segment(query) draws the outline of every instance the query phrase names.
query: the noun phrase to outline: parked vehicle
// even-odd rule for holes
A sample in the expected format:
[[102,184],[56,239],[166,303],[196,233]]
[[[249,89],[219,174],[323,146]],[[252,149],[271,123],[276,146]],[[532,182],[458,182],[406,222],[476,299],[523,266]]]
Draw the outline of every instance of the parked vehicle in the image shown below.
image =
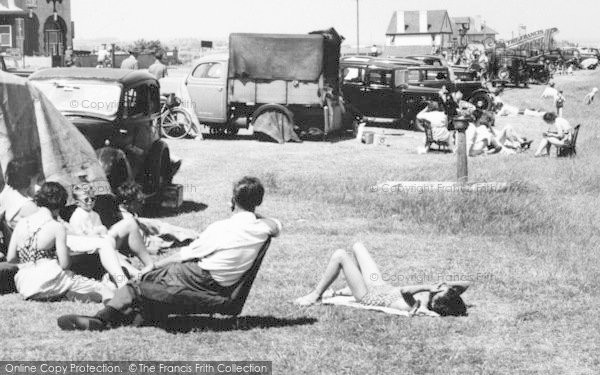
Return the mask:
[[347,60],[343,59],[341,63],[342,77],[342,89],[343,95],[353,112],[367,121],[372,122],[407,125],[416,129],[416,114],[426,106],[428,101],[442,101],[438,89],[408,85],[408,71],[406,67],[371,60],[367,61]]
[[428,65],[436,67],[441,66],[449,66],[450,64],[449,65],[447,61],[443,56],[435,55],[410,55],[412,56],[407,56],[403,58],[410,59],[412,59],[420,62],[424,65]]
[[34,72],[30,70],[25,70],[19,67],[19,63],[15,58],[11,57],[7,57],[0,55],[0,67],[2,71],[14,74],[26,78]]
[[341,39],[334,29],[304,35],[278,34],[231,34],[229,40],[229,54],[208,56],[201,59],[189,75],[185,82],[199,121],[210,127],[212,133],[223,131],[229,134],[235,134],[239,128],[247,128],[252,125],[255,132],[265,134],[279,142],[298,140],[295,131],[302,132],[316,127],[325,136],[335,132],[352,128],[353,120],[345,110],[340,92],[339,71],[339,55]]
[[494,86],[499,84],[503,86],[509,84],[511,84],[517,87],[522,84],[524,87],[528,87],[530,76],[530,72],[527,61],[527,57],[521,54],[517,51],[505,50],[497,50],[490,56],[489,63],[492,82]]
[[113,189],[125,181],[134,179],[142,185],[145,193],[155,200],[160,200],[160,193],[171,181],[173,169],[171,164],[169,147],[160,137],[159,121],[160,113],[160,103],[159,84],[155,77],[146,72],[116,69],[75,68],[53,68],[36,72],[30,77],[30,81],[43,92],[59,111],[71,121],[87,139],[95,150]]
[[180,139],[189,135],[192,129],[192,116],[185,108],[181,107],[181,101],[175,94],[171,93],[166,95],[161,95],[161,105],[160,122],[161,132],[163,136],[172,139]]
[[457,79],[452,68],[448,66],[443,67],[423,66],[418,67],[408,67],[408,84],[415,86],[429,87],[441,89],[444,85],[449,92],[461,91],[465,100],[469,101],[477,107],[483,109],[489,109],[492,103],[492,99],[487,89],[480,80],[470,81],[462,81]]

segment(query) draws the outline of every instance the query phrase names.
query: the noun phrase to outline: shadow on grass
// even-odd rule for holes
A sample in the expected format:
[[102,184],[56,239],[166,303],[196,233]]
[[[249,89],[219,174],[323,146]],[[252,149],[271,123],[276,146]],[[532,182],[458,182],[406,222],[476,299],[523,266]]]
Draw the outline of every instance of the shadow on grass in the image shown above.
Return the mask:
[[189,201],[185,200],[179,208],[173,209],[156,206],[145,209],[142,216],[150,218],[157,218],[174,217],[182,214],[199,212],[207,209],[208,205],[199,202]]
[[244,331],[256,328],[278,328],[305,325],[313,325],[318,319],[305,317],[292,319],[284,318],[278,318],[271,316],[246,316],[221,318],[196,315],[198,316],[177,316],[169,318],[161,328],[170,333],[185,333],[203,331],[217,332],[230,331]]

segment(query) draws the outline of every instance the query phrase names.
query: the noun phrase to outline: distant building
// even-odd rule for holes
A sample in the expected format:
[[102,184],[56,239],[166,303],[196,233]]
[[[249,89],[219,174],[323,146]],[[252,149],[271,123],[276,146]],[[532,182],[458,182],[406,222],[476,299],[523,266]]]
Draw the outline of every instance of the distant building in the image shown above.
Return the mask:
[[468,25],[469,28],[464,37],[464,43],[468,44],[471,43],[482,43],[487,40],[495,41],[496,36],[498,32],[486,25],[479,16],[474,17],[452,17],[453,35],[453,41],[457,43],[461,43],[460,29],[462,28],[462,25]]
[[452,41],[453,27],[451,20],[446,10],[421,10],[419,11],[398,11],[394,12],[390,21],[386,34],[386,44],[384,50],[385,55],[395,55],[430,54],[435,51],[441,49],[451,46]]
[[66,49],[72,46],[72,41],[74,37],[73,23],[71,19],[71,0],[0,0],[0,52],[13,52],[18,49],[26,56],[42,55],[47,56],[64,56]]

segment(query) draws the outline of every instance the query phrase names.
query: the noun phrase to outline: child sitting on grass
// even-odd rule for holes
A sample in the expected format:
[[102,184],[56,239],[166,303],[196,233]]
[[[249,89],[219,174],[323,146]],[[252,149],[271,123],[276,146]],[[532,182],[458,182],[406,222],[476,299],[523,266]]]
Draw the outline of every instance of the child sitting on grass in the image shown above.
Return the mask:
[[108,232],[107,228],[102,223],[99,214],[93,210],[96,199],[94,190],[92,186],[85,184],[75,185],[72,192],[74,200],[75,199],[77,207],[70,218],[69,223],[74,233],[73,234],[85,236],[106,236]]

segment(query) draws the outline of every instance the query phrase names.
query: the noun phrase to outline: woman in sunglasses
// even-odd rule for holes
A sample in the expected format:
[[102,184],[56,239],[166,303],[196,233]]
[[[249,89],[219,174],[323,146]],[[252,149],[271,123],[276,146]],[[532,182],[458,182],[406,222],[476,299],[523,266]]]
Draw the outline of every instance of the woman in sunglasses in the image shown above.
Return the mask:
[[140,259],[145,267],[152,267],[153,262],[143,242],[138,227],[128,228],[131,220],[123,219],[108,230],[102,223],[99,214],[94,211],[96,199],[93,187],[88,184],[75,185],[71,191],[77,207],[70,218],[68,227],[67,245],[72,251],[79,252],[78,249],[86,250],[97,249],[103,266],[113,279],[118,288],[123,285],[130,279],[122,271],[121,266],[132,276],[137,276],[141,271],[134,267],[128,261],[115,250],[126,247]]

